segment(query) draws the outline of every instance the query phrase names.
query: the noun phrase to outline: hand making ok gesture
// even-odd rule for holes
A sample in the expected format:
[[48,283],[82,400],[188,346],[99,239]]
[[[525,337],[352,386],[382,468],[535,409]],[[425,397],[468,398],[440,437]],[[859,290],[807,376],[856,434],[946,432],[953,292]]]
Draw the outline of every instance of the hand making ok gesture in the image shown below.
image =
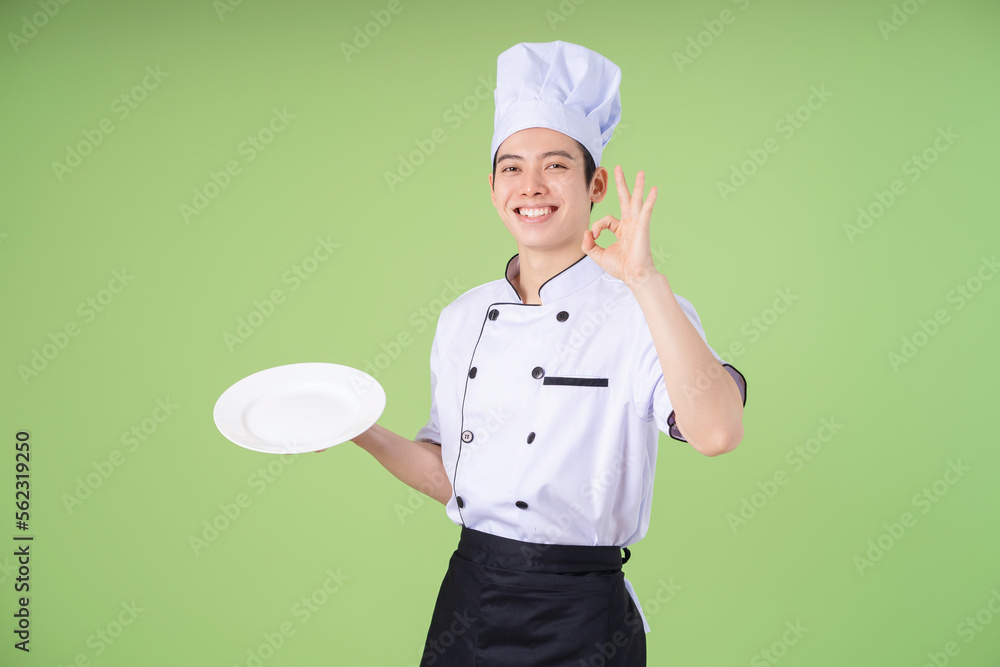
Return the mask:
[[[650,230],[651,212],[656,199],[656,187],[651,188],[648,197],[644,198],[644,174],[641,170],[637,173],[634,191],[630,193],[621,167],[615,166],[615,177],[621,208],[621,219],[608,215],[595,222],[590,230],[585,230],[581,249],[594,260],[610,275],[623,281],[630,287],[639,285],[656,272],[651,253]],[[616,241],[606,248],[602,248],[594,241],[606,227],[616,236]]]

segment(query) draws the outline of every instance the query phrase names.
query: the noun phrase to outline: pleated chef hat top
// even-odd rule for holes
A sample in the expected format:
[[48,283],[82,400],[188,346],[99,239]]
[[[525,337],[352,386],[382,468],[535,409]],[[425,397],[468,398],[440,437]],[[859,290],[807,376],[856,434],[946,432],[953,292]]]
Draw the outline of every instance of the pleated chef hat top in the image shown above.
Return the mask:
[[501,143],[513,133],[527,128],[540,127],[558,131],[580,142],[592,154],[595,164],[599,166],[603,149],[608,143],[621,116],[619,87],[621,78],[621,69],[605,57],[582,46],[561,41],[544,43],[520,43],[499,55],[497,62],[497,83],[494,95],[496,105],[491,155],[491,164]]

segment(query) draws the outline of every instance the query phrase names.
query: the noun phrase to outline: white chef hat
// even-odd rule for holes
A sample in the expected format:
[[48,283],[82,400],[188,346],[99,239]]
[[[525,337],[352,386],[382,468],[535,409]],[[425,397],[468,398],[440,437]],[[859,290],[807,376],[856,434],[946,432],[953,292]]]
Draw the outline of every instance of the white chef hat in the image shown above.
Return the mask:
[[561,41],[544,43],[520,43],[499,55],[497,62],[497,83],[494,95],[496,105],[491,155],[491,164],[501,143],[513,133],[527,128],[540,127],[558,131],[580,142],[590,153],[596,165],[600,165],[601,155],[621,117],[619,86],[621,78],[621,69],[605,57],[582,46]]

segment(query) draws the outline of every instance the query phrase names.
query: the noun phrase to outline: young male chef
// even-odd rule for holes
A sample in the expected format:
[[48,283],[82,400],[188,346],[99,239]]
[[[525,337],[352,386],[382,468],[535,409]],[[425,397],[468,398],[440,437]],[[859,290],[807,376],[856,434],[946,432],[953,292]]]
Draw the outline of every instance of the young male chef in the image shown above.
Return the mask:
[[[640,170],[631,193],[620,168],[614,170],[622,217],[606,216],[590,227],[590,209],[607,194],[609,174],[599,161],[621,115],[618,66],[582,46],[558,41],[519,44],[499,55],[489,182],[492,202],[518,247],[502,278],[469,290],[441,312],[430,354],[432,398],[429,420],[412,442],[377,425],[354,440],[400,479],[445,504],[448,516],[463,529],[442,583],[426,639],[421,665],[644,665],[646,623],[631,585],[624,577],[622,549],[644,537],[648,527],[659,432],[688,443],[709,457],[733,450],[743,437],[744,377],[709,348],[694,306],[672,292],[669,281],[652,263],[649,228],[657,189],[644,196],[644,175]],[[604,249],[594,239],[607,228],[617,239]]]

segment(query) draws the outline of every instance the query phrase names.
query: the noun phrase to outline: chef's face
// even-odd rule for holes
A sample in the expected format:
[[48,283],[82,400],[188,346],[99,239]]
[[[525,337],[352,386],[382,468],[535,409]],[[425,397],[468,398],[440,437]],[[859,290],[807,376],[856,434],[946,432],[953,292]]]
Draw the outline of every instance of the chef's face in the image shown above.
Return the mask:
[[592,203],[601,201],[606,194],[608,179],[606,168],[598,167],[591,182],[586,183],[584,156],[577,142],[569,136],[548,128],[529,128],[512,134],[498,147],[495,177],[490,174],[491,198],[501,219],[518,244],[519,249],[556,250],[580,248],[584,231],[589,228]]

